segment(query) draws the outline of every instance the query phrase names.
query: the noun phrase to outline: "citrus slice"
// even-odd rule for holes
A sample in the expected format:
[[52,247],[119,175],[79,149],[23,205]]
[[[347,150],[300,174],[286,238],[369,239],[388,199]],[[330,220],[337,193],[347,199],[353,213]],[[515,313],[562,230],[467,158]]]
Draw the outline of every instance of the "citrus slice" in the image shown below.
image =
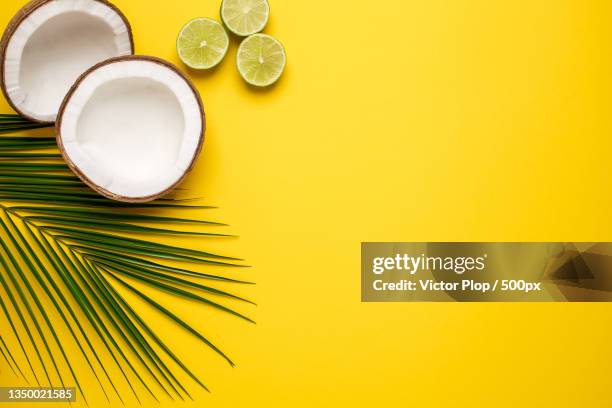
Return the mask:
[[207,18],[199,18],[190,21],[184,26],[179,35],[177,41],[177,49],[179,56],[184,63],[188,66],[195,69],[208,69],[213,67],[220,63],[226,54],[229,46],[229,38],[223,26],[217,21]]
[[273,84],[279,79],[283,72],[286,64],[286,56],[285,51],[281,43],[273,37],[265,34],[255,34],[245,39],[240,45],[237,54],[237,66],[240,73],[244,80],[251,85],[263,87]]
[[221,16],[224,23],[230,31],[239,36],[248,36],[262,31],[268,22],[270,12],[270,8],[267,0],[223,0],[221,7]]

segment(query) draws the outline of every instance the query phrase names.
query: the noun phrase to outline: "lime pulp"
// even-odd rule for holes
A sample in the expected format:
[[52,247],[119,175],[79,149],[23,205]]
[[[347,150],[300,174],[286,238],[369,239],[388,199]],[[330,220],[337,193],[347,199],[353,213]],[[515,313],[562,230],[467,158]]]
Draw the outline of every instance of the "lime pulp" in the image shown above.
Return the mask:
[[276,82],[280,77],[285,69],[286,61],[286,56],[285,51],[281,43],[273,37],[265,34],[256,34],[247,38],[240,44],[237,55],[237,66],[240,74],[246,82],[252,85],[261,87],[268,86]]
[[225,30],[221,24],[213,19],[205,18],[199,18],[190,21],[184,26],[179,34],[177,41],[177,51],[181,60],[188,66],[195,69],[209,69],[217,65],[222,61],[226,54],[229,46],[229,38]]
[[236,35],[245,37],[262,31],[268,22],[270,12],[270,8],[267,0],[223,0],[221,7],[221,18],[228,29]]

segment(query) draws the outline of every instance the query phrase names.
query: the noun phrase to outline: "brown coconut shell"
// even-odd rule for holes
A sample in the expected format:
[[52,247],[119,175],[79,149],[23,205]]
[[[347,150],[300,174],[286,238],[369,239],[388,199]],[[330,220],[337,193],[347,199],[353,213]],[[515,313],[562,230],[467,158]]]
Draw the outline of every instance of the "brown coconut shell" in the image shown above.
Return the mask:
[[[186,76],[174,65],[162,59],[156,57],[140,55],[131,55],[112,58],[97,64],[82,74],[71,88],[61,104],[55,125],[57,145],[65,161],[72,171],[85,183],[98,193],[108,198],[118,201],[130,203],[140,203],[152,201],[167,194],[179,185],[192,170],[201,152],[205,137],[206,125],[206,117],[203,103],[199,92],[191,80]],[[68,156],[63,145],[61,131],[62,121],[65,109],[72,96],[86,77],[99,68],[117,62],[130,60],[147,61],[155,63],[171,69],[184,79],[195,95],[202,118],[202,128],[198,145],[192,160],[181,178],[171,186],[157,194],[144,197],[135,198],[127,197],[115,194],[97,185],[86,176]]]
[[[46,121],[41,121],[31,117],[20,110],[9,97],[6,87],[4,75],[4,70],[7,48],[16,30],[27,17],[37,9],[54,0],[32,0],[21,8],[9,22],[0,40],[0,88],[6,100],[14,111],[30,121],[46,124],[51,124],[54,122]],[[131,46],[132,54],[134,53],[135,49],[131,26],[125,15],[113,4],[106,0],[93,0],[106,5],[112,9],[120,16],[127,28]]]

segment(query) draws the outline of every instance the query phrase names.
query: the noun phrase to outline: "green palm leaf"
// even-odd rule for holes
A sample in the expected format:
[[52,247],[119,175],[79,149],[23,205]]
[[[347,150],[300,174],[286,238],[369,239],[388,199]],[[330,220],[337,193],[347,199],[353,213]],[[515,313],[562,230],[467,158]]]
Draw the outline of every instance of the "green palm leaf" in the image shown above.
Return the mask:
[[[61,159],[52,136],[27,135],[24,131],[46,127],[16,116],[0,114],[0,323],[3,328],[0,338],[0,367],[6,367],[14,375],[43,386],[76,385],[85,401],[86,397],[75,365],[77,358],[83,360],[109,402],[113,395],[123,403],[120,382],[127,385],[138,402],[142,390],[158,401],[161,394],[173,399],[191,398],[190,393],[165,361],[171,361],[198,385],[207,389],[203,382],[189,369],[117,289],[122,288],[136,296],[200,341],[232,365],[232,360],[213,342],[155,299],[155,293],[162,292],[180,299],[188,299],[228,315],[252,322],[250,318],[224,304],[225,300],[250,304],[248,300],[215,286],[216,283],[244,284],[248,282],[204,270],[212,267],[237,268],[242,266],[240,259],[221,254],[158,242],[157,237],[174,236],[217,238],[229,236],[207,228],[218,228],[226,225],[216,221],[195,219],[187,214],[195,209],[213,208],[192,204],[191,200],[163,199],[153,203],[130,205],[111,201],[96,194],[75,177]],[[66,332],[79,353],[67,353],[63,347]],[[111,375],[108,360],[121,374],[120,378]],[[177,230],[173,225],[184,226]]]

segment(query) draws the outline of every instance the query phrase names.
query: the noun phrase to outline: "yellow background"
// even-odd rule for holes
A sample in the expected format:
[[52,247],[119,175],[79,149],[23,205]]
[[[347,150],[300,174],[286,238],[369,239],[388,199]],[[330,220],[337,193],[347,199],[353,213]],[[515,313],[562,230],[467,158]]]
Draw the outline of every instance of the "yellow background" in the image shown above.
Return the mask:
[[[255,280],[258,286],[239,289],[259,304],[242,309],[259,323],[255,326],[204,311],[205,307],[186,302],[175,304],[239,363],[232,370],[186,334],[154,313],[149,315],[212,390],[210,395],[187,383],[197,402],[181,405],[162,399],[161,406],[226,407],[453,406],[606,407],[612,405],[610,368],[612,363],[612,305],[598,304],[360,304],[360,241],[492,240],[612,241],[611,147],[612,123],[612,3],[607,0],[452,0],[322,1],[271,0],[272,16],[266,32],[279,38],[287,48],[288,66],[283,79],[272,89],[257,92],[244,85],[234,66],[236,39],[222,65],[211,73],[189,72],[203,96],[209,121],[205,151],[185,187],[221,208],[208,215],[231,224],[239,239],[203,245],[246,258],[253,267],[237,274]],[[218,18],[219,0],[115,0],[132,23],[138,53],[156,55],[177,63],[175,37],[184,23],[198,15]],[[2,0],[0,22],[3,26],[25,1]],[[0,384],[13,385],[16,381],[3,372]],[[107,405],[100,400],[89,402],[92,407]]]

